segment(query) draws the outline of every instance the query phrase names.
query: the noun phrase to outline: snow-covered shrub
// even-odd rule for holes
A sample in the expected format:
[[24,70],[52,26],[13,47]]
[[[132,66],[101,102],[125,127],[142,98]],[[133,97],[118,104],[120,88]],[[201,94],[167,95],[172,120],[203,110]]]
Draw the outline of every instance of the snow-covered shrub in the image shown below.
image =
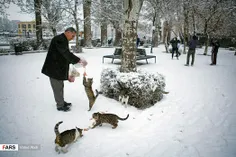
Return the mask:
[[118,101],[119,101],[119,97],[121,93],[122,93],[129,96],[128,104],[140,109],[144,109],[148,107],[153,106],[156,102],[161,100],[163,97],[163,93],[165,86],[165,80],[164,76],[156,72],[157,73],[152,73],[141,70],[139,70],[136,72],[125,73],[121,73],[118,69],[113,69],[107,68],[102,70],[101,77],[101,92],[106,96],[110,98],[112,98]]
[[15,45],[16,44],[22,47],[22,51],[28,51],[40,49],[38,50],[44,50],[48,48],[51,40],[47,39],[44,40],[40,46],[37,46],[37,40],[34,38],[14,38],[10,40],[10,46],[13,50]]

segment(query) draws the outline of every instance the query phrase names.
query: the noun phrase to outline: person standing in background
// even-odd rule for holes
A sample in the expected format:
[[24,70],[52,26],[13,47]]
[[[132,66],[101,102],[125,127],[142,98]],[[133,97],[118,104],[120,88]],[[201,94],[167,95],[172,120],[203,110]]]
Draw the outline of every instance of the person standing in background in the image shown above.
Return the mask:
[[219,41],[217,39],[213,39],[212,44],[212,50],[211,59],[212,63],[209,65],[216,65],[217,61],[217,58],[218,50],[220,46]]
[[176,53],[176,56],[178,60],[179,55],[178,48],[178,44],[181,42],[176,38],[178,37],[174,37],[170,42],[172,47],[172,60],[174,56],[174,53]]
[[188,47],[189,45],[189,49],[187,53],[187,60],[185,66],[189,66],[190,55],[192,57],[191,66],[195,65],[194,64],[195,58],[196,47],[198,42],[197,40],[197,36],[194,35],[190,41]]

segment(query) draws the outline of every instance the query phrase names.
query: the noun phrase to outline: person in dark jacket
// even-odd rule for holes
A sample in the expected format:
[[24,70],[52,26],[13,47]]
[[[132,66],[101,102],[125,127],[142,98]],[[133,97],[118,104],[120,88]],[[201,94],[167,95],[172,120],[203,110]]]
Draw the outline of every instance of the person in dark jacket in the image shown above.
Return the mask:
[[211,59],[212,63],[209,65],[216,65],[217,61],[217,58],[218,50],[220,46],[219,41],[216,39],[215,38],[212,42],[212,50]]
[[137,36],[136,43],[136,47],[138,47],[140,43],[140,39],[138,35]]
[[70,27],[65,30],[65,32],[61,34],[54,37],[51,41],[47,55],[44,64],[42,68],[42,73],[49,77],[49,78],[54,95],[55,100],[57,104],[57,110],[62,111],[69,111],[72,104],[65,101],[64,100],[64,81],[67,80],[72,83],[74,80],[68,76],[69,70],[69,64],[76,64],[78,63],[85,67],[87,65],[87,61],[74,55],[74,54],[70,52],[69,47],[69,41],[73,39],[76,34],[76,30],[72,27]]
[[178,44],[181,42],[176,38],[178,37],[174,37],[170,42],[172,46],[172,60],[174,56],[174,53],[176,53],[176,56],[178,60],[179,55],[178,48]]
[[187,61],[185,65],[185,66],[189,66],[190,55],[192,57],[191,64],[192,67],[194,65],[195,57],[195,53],[198,40],[197,42],[197,36],[194,35],[190,41],[188,47],[189,45],[189,49],[187,53]]

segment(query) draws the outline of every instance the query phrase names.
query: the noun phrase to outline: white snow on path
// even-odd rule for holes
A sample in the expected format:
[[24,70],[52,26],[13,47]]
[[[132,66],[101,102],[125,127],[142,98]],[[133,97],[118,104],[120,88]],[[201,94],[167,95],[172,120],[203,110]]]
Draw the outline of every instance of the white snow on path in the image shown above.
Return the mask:
[[[236,157],[236,98],[235,94],[236,90],[236,58],[231,51],[220,48],[218,56],[218,65],[214,66],[210,66],[210,56],[202,56],[203,49],[198,49],[195,60],[195,65],[188,67],[184,66],[187,56],[183,53],[178,61],[175,57],[173,61],[170,54],[163,53],[165,47],[161,44],[158,48],[154,48],[154,53],[157,57],[157,62],[155,65],[154,60],[149,60],[150,64],[146,64],[138,65],[138,68],[146,69],[148,71],[155,71],[164,75],[166,79],[166,91],[171,92],[154,106],[145,110],[138,110],[133,107],[126,108],[116,101],[100,95],[99,96],[92,110],[88,113],[88,100],[82,84],[82,77],[76,79],[74,83],[65,82],[65,99],[73,104],[72,110],[66,113],[57,111],[48,78],[40,72],[47,53],[30,54],[26,54],[19,56],[0,56],[0,72],[1,76],[0,87],[0,143],[31,144],[38,144],[41,146],[40,150],[20,150],[17,152],[0,152],[0,157],[54,157],[58,156],[54,149],[54,141],[55,137],[54,128],[55,124],[59,121],[63,121],[59,128],[60,132],[74,127],[87,128],[91,123],[89,120],[93,112],[101,111],[115,113],[121,117],[125,117],[130,114],[129,120],[121,121],[116,129],[112,129],[110,125],[104,125],[84,133],[84,136],[71,146],[67,154],[59,154],[64,156],[71,157],[79,156],[84,157],[200,157]],[[105,63],[102,65],[102,56],[114,53],[114,48],[101,48],[99,49],[84,49],[85,53],[80,54],[87,59],[89,63],[86,69],[88,75],[94,78],[93,89],[100,89],[100,75],[102,68],[109,67],[117,68],[119,64],[111,64],[109,59],[105,59]],[[150,48],[145,49],[149,55]],[[79,68],[78,70],[83,74],[83,69]],[[119,63],[119,59],[114,62]]]

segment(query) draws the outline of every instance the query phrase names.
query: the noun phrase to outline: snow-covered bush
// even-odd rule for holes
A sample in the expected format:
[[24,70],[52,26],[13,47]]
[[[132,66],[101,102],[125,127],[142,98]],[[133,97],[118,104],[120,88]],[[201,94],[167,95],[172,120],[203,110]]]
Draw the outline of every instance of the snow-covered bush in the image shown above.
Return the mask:
[[161,100],[163,97],[163,93],[165,86],[165,80],[164,76],[156,72],[157,73],[152,73],[141,70],[139,70],[136,72],[125,73],[121,73],[118,69],[113,69],[107,68],[102,70],[101,77],[101,92],[106,96],[110,98],[112,98],[118,101],[119,101],[119,98],[120,94],[124,94],[129,96],[128,104],[140,109],[144,109],[148,107],[153,106],[156,102]]
[[34,38],[14,38],[10,40],[10,45],[11,49],[14,49],[15,44],[16,44],[22,47],[22,51],[28,51],[40,49],[38,50],[44,50],[48,48],[51,40],[47,39],[44,39],[42,43],[38,48],[37,44],[37,40]]

